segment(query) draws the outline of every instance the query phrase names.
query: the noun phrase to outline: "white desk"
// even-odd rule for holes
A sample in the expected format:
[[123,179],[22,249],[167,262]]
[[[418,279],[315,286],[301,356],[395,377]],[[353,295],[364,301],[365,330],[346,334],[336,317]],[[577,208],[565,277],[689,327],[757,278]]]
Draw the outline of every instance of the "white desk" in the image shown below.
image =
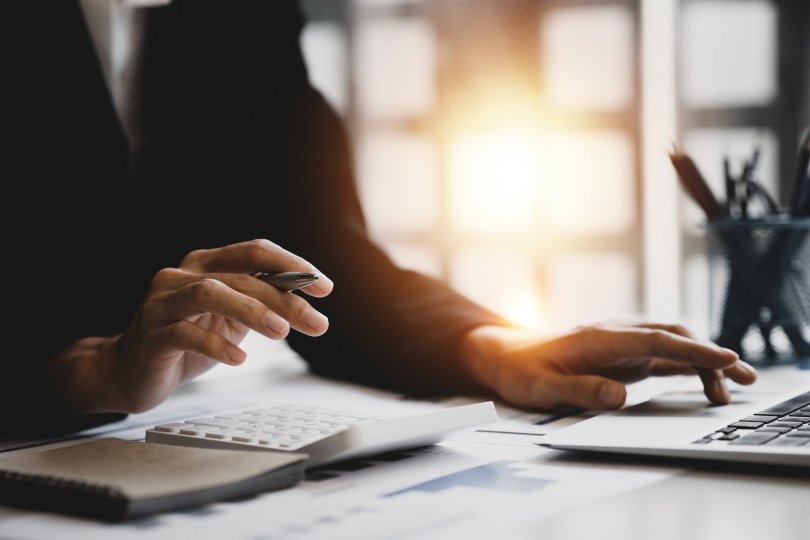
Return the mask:
[[[0,508],[0,538],[29,539],[54,538],[109,539],[148,538],[243,539],[435,538],[564,539],[579,538],[620,539],[707,539],[712,538],[802,540],[810,539],[810,479],[780,475],[771,470],[763,474],[743,465],[723,470],[700,469],[668,461],[594,458],[544,449],[534,444],[537,435],[467,432],[443,444],[407,454],[400,461],[353,466],[358,470],[322,471],[319,479],[304,482],[300,486],[247,501],[213,505],[185,513],[169,514],[133,523],[112,526],[76,519]],[[325,402],[349,400],[365,406],[426,407],[431,405],[404,402],[392,394],[319,380],[302,373],[301,363],[282,349],[283,361],[251,357],[252,362],[267,362],[273,369],[258,369],[217,378],[207,377],[176,393],[154,412],[130,417],[116,437],[142,438],[144,427],[172,417],[186,418],[256,398],[274,401]],[[634,387],[634,396],[661,387],[659,381]],[[576,420],[569,419],[547,425],[550,431]],[[785,376],[784,370],[762,373],[763,377]],[[788,375],[810,379],[810,372],[794,371]],[[520,421],[511,421],[506,428],[519,430]]]

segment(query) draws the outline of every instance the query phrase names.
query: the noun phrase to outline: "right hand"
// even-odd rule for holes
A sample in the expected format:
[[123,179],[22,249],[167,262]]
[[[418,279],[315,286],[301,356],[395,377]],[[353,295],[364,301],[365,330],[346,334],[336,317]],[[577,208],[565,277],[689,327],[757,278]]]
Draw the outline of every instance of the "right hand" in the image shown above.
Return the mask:
[[292,329],[313,337],[323,335],[328,329],[328,319],[298,295],[280,290],[252,276],[256,272],[300,271],[318,274],[321,279],[300,290],[313,297],[324,297],[331,292],[334,284],[307,261],[266,240],[256,240],[213,249],[193,251],[186,256],[178,267],[161,269],[153,278],[150,289],[129,326],[123,334],[109,338],[85,338],[72,347],[76,360],[95,355],[95,369],[73,381],[76,388],[68,388],[71,400],[81,412],[113,411],[142,412],[159,404],[179,385],[194,378],[219,363],[235,366],[244,363],[247,354],[237,346],[251,329],[271,339],[284,339]]

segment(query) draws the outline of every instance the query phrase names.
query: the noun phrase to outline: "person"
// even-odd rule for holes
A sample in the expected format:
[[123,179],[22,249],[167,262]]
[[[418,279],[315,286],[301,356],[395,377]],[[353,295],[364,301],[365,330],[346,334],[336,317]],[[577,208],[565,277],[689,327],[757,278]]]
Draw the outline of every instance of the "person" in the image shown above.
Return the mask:
[[[3,101],[7,180],[5,200],[17,208],[20,221],[5,223],[6,309],[12,320],[0,396],[4,433],[29,427],[72,430],[154,408],[176,388],[218,363],[236,366],[246,361],[239,342],[251,329],[270,339],[286,339],[317,374],[413,393],[470,393],[491,395],[523,408],[550,409],[566,404],[608,410],[624,404],[627,382],[655,375],[690,374],[699,376],[712,403],[729,402],[725,378],[749,385],[757,376],[734,352],[692,338],[684,327],[659,324],[605,324],[578,328],[554,338],[540,338],[454,292],[443,282],[397,267],[368,236],[355,187],[347,135],[337,115],[310,84],[298,42],[304,19],[296,1],[164,0],[160,6],[139,9],[131,19],[134,45],[126,71],[115,71],[85,20],[94,0],[41,0],[12,3],[18,43],[6,65],[4,84],[13,96]],[[315,271],[322,279],[298,293],[281,292],[251,274],[280,271]]]

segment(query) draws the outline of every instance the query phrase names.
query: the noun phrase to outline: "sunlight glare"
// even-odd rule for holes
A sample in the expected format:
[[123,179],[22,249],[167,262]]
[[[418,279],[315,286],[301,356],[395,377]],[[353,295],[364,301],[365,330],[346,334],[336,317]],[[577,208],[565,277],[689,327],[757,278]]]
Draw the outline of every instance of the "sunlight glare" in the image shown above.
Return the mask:
[[534,222],[537,210],[540,179],[539,146],[538,138],[529,131],[515,131],[473,133],[460,136],[452,143],[450,151],[450,164],[451,214],[454,225],[461,231],[480,233],[503,233],[527,231]]
[[519,325],[531,330],[543,330],[547,324],[543,316],[542,311],[538,297],[526,294],[520,294],[510,298],[505,303],[504,316]]

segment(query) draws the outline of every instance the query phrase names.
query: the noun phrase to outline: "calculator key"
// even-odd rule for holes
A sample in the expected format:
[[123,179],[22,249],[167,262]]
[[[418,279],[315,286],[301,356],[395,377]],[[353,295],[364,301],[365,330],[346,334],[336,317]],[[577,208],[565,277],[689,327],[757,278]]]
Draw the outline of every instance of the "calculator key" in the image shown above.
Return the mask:
[[158,425],[154,427],[155,432],[156,431],[170,433],[177,433],[181,430],[179,429],[188,427],[188,424],[178,423],[172,423],[170,424]]
[[242,423],[237,420],[230,420],[218,418],[198,418],[196,419],[187,420],[186,423],[191,424],[206,426],[227,427],[232,427]]

